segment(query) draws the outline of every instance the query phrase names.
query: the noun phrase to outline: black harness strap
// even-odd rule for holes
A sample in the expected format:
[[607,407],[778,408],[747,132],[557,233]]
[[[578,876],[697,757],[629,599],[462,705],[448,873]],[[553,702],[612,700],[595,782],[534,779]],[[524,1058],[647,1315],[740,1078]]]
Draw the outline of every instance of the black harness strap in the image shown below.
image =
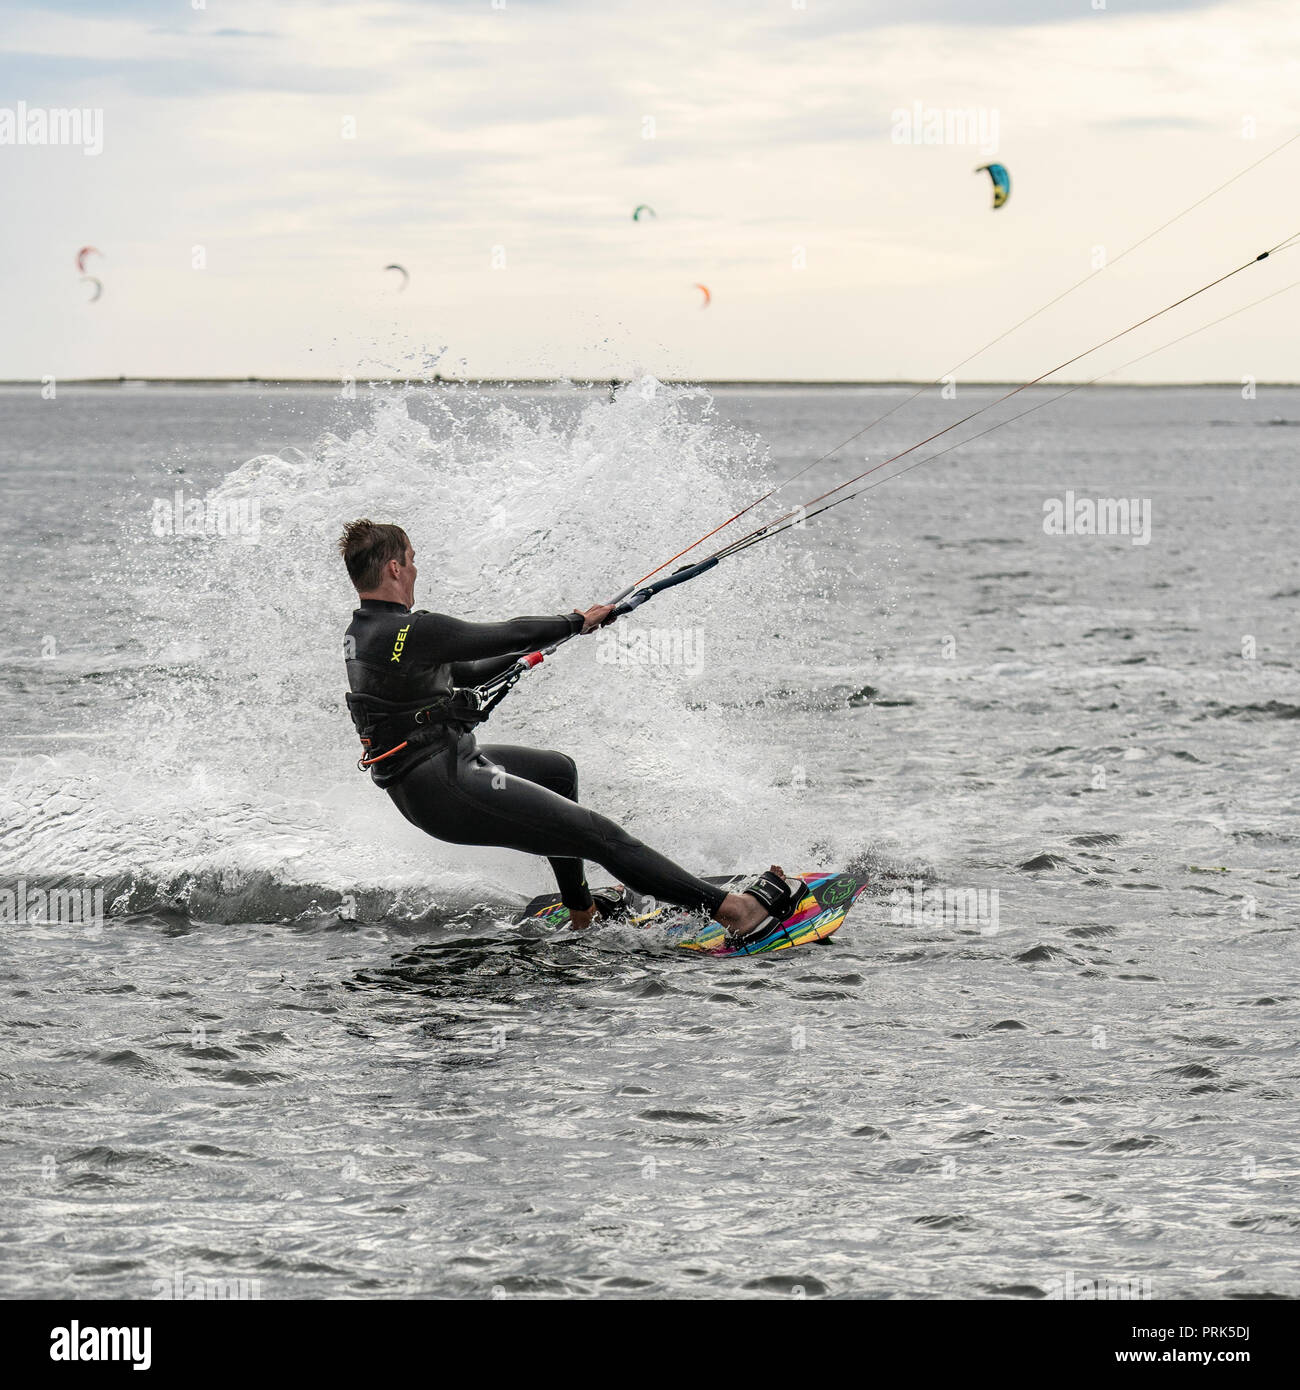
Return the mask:
[[407,748],[419,747],[440,739],[448,726],[472,727],[487,719],[490,709],[484,707],[476,690],[458,688],[450,695],[417,702],[394,702],[370,695],[347,692],[346,703],[364,749],[358,768],[363,771]]

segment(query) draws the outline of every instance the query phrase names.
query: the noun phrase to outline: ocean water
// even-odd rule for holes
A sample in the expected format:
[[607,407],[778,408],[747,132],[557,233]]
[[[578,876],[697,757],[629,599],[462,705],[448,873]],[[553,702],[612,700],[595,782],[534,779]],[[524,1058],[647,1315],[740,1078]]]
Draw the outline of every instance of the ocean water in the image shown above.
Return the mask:
[[[638,610],[627,635],[574,642],[522,683],[492,720],[491,738],[562,748],[579,761],[585,801],[696,869],[851,867],[872,887],[826,946],[737,962],[701,959],[629,927],[559,937],[511,925],[520,904],[549,885],[540,862],[426,840],[356,770],[339,650],[353,600],[332,542],[354,515],[401,520],[417,544],[418,605],[478,618],[552,612],[605,599],[770,485],[897,405],[898,410],[772,502],[802,500],[993,399],[994,390],[907,401],[908,388],[677,388],[637,381],[619,389],[416,389],[86,388],[0,390],[5,747],[0,750],[0,1028],[4,1100],[1,1295],[149,1299],[179,1290],[263,1297],[1051,1297],[1070,1276],[1171,1297],[1298,1296],[1300,1020],[1296,777],[1300,390],[1088,389],[901,476]],[[1066,499],[1135,499],[1144,535],[1047,534],[1044,507]],[[179,502],[234,533],[169,531]],[[52,889],[86,896],[87,920],[54,920]]]

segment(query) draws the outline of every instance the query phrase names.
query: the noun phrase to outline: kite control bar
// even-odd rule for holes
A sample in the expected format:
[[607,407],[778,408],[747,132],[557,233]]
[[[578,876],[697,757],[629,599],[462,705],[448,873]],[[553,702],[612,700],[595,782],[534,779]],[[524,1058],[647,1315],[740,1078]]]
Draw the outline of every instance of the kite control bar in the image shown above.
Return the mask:
[[[611,622],[639,607],[658,593],[694,578],[717,565],[720,557],[712,556],[702,561],[681,568],[670,575],[639,588],[629,587],[616,596],[613,602],[613,610],[607,622]],[[481,710],[486,717],[526,672],[543,663],[546,657],[554,654],[558,648],[577,634],[571,633],[549,646],[521,657],[507,670],[478,688],[479,699],[488,698]]]
[[645,602],[658,593],[696,577],[715,566],[718,562],[717,556],[709,558],[691,565],[683,567],[666,577],[649,584],[632,592],[630,597],[626,598],[627,590],[616,599],[613,617],[623,616]]

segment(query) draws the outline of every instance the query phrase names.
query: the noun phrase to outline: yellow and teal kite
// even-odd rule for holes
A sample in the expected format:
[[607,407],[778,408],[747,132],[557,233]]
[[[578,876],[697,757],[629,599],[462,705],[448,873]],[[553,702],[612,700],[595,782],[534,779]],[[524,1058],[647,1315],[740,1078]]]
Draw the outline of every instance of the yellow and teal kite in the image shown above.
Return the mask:
[[1000,163],[990,163],[979,167],[974,172],[982,172],[987,171],[991,179],[993,187],[993,201],[992,206],[995,210],[1003,206],[1009,199],[1011,188],[1010,176],[1004,165]]

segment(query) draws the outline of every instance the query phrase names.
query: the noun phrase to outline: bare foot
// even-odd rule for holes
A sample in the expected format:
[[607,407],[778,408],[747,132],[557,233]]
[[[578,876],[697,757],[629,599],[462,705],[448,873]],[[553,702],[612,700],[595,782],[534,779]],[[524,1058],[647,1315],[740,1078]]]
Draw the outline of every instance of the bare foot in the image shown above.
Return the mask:
[[570,910],[569,925],[573,930],[581,930],[589,928],[595,920],[603,920],[608,917],[623,915],[627,910],[625,884],[616,884],[612,890],[603,888],[595,890],[591,908],[580,911]]
[[[754,897],[746,893],[727,895],[714,917],[733,935],[742,936],[755,927],[769,915],[767,909]],[[781,866],[772,865],[769,870],[784,880],[786,876]]]
[[589,928],[598,913],[594,902],[588,909],[582,910],[570,909],[568,925],[572,930],[583,930]]

